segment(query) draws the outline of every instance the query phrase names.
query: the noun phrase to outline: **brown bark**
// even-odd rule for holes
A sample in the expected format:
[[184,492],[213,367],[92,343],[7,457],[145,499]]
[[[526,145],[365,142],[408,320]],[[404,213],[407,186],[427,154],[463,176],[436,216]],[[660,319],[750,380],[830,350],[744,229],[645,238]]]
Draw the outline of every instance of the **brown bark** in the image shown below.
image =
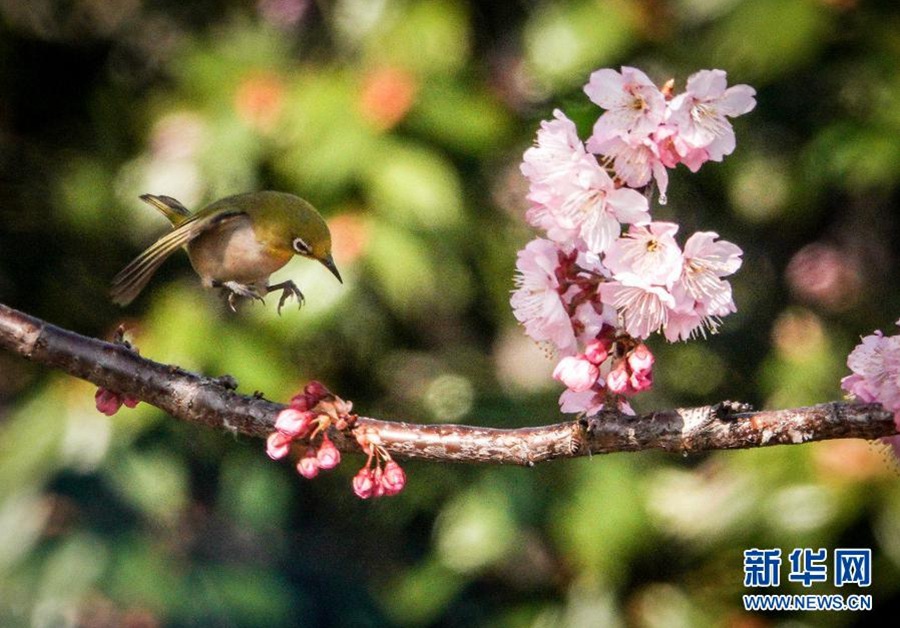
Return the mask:
[[[676,452],[694,452],[799,443],[838,438],[873,439],[897,434],[892,415],[878,404],[834,402],[803,408],[752,412],[728,401],[711,406],[655,412],[635,417],[608,411],[590,419],[517,429],[499,429],[460,425],[407,423],[359,417],[355,428],[373,432],[392,455],[436,461],[530,465],[548,460],[594,454],[655,449]],[[209,378],[141,357],[124,345],[79,335],[0,304],[0,348],[119,393],[132,395],[179,419],[261,438],[272,432],[276,413],[285,406],[257,397],[237,394],[227,378]],[[353,435],[331,431],[335,443],[342,451],[361,451]]]

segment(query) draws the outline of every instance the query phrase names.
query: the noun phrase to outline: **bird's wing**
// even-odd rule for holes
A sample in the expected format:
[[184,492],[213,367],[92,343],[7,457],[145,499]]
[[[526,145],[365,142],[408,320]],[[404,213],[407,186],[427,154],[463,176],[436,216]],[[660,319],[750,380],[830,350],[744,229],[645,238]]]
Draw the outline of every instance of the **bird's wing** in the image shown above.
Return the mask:
[[189,243],[201,234],[226,222],[245,214],[239,210],[207,215],[198,214],[190,217],[149,247],[129,264],[113,279],[111,293],[112,301],[124,307],[135,299],[161,264],[175,251]]

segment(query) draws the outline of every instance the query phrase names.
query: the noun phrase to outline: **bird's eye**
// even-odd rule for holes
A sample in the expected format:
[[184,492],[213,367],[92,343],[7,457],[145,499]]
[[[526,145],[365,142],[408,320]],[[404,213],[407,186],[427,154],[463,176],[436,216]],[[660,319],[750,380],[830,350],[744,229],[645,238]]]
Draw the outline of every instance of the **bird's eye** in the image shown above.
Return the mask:
[[311,252],[311,247],[301,238],[298,237],[293,240],[292,245],[296,253],[303,255],[309,255]]

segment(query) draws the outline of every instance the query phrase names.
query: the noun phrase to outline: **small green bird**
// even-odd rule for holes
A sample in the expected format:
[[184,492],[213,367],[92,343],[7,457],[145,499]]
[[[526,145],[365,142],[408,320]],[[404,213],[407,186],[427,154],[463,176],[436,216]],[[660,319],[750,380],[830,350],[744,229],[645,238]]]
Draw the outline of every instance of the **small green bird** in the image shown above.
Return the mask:
[[194,268],[207,288],[221,288],[228,292],[228,303],[233,311],[236,296],[261,300],[269,293],[278,290],[282,292],[277,309],[279,313],[289,297],[294,296],[302,306],[303,294],[291,280],[269,286],[269,275],[283,267],[295,254],[318,260],[343,283],[331,254],[331,237],[327,224],[313,206],[299,197],[281,192],[263,191],[229,196],[207,206],[193,214],[172,197],[144,194],[140,198],[160,211],[172,224],[173,230],[158,240],[128,265],[113,279],[111,293],[114,302],[124,307],[135,299],[162,263],[179,248],[184,247]]

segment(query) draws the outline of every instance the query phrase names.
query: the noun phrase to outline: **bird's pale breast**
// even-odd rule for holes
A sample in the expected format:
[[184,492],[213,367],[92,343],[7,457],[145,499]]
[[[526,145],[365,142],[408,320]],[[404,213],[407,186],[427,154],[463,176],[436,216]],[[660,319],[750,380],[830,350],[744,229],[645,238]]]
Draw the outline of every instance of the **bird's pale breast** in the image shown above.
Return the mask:
[[275,255],[271,250],[261,244],[255,236],[249,218],[239,217],[224,223],[220,226],[199,236],[186,247],[193,266],[206,285],[210,285],[213,281],[233,281],[244,284],[257,284],[266,285],[269,275],[284,266],[292,255]]

